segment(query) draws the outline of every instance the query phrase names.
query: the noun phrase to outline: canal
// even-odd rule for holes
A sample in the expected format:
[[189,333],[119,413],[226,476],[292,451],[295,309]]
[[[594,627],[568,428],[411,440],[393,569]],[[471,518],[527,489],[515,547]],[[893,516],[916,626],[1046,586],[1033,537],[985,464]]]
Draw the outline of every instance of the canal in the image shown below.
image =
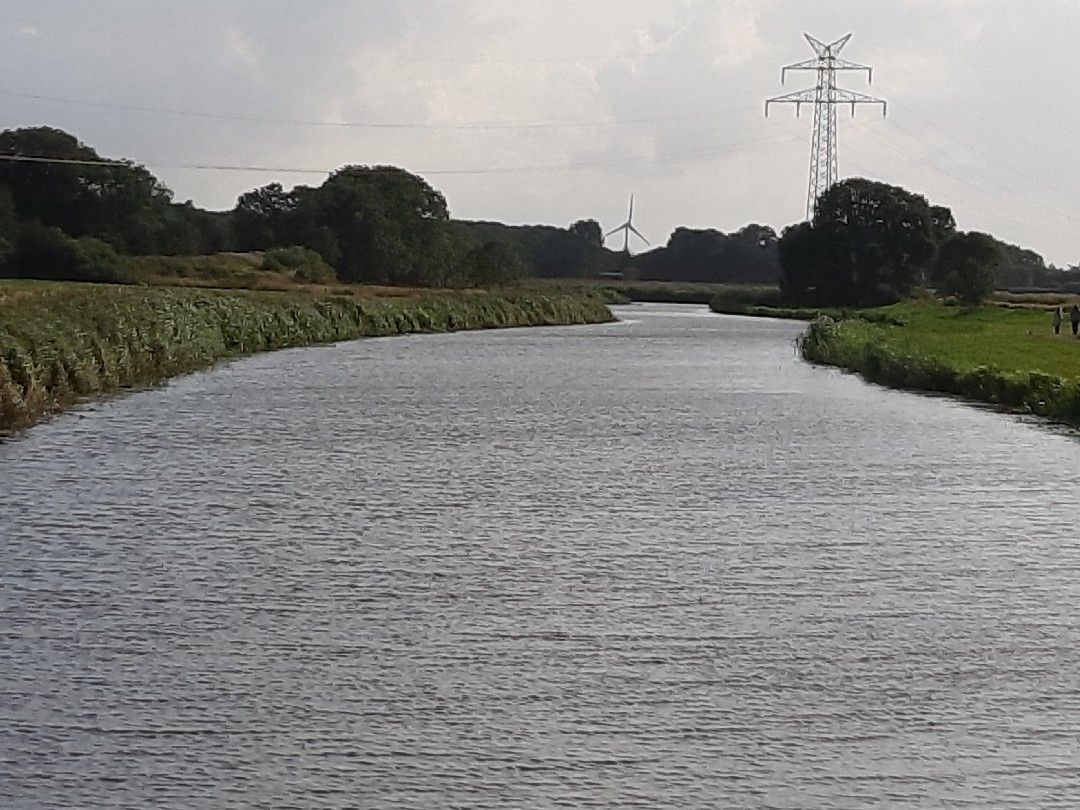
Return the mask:
[[1075,435],[954,401],[886,390],[798,360],[792,345],[803,324],[712,315],[700,307],[641,305],[617,309],[618,324],[372,339],[251,357],[57,417],[0,446],[0,797],[3,806],[525,808],[574,807],[1075,807],[1080,799],[1080,466]]

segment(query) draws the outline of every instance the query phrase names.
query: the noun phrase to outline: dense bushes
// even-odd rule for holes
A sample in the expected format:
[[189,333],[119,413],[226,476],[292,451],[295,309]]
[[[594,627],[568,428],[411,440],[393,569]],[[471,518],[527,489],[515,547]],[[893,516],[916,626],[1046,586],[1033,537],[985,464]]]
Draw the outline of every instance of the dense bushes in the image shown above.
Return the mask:
[[994,239],[986,234],[971,232],[953,236],[941,245],[931,268],[931,282],[943,296],[956,298],[958,302],[970,307],[980,305],[993,294],[995,283],[995,270],[1000,260],[1000,254]]
[[336,280],[333,268],[328,265],[320,254],[314,250],[300,246],[282,248],[273,248],[264,253],[261,265],[263,270],[288,273],[297,281],[310,283],[327,284]]
[[17,233],[12,249],[4,256],[1,273],[7,277],[61,280],[124,283],[133,282],[133,274],[129,265],[111,246],[100,240],[88,237],[76,239],[69,237],[57,228],[31,223],[21,227]]

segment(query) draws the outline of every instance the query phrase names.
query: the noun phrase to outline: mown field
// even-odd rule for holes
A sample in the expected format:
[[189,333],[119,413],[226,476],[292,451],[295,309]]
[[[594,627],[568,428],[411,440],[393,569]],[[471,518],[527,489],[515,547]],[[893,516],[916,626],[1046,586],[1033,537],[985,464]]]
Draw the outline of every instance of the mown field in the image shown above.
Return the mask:
[[319,294],[305,291],[281,292],[0,280],[0,432],[24,426],[82,399],[130,387],[149,385],[239,354],[370,336],[521,326],[605,322],[613,319],[601,295],[593,292],[546,294],[531,290],[507,291],[499,294],[446,292],[439,294],[413,291],[410,297],[368,297],[355,288],[343,294]]
[[873,311],[871,318],[856,317],[838,321],[824,319],[814,322],[801,344],[803,355],[811,361],[839,366],[856,371],[872,381],[897,387],[946,393],[1047,416],[1080,427],[1080,342],[1069,334],[1053,335],[1049,312],[1040,309],[991,306],[971,311],[928,302],[900,304]]

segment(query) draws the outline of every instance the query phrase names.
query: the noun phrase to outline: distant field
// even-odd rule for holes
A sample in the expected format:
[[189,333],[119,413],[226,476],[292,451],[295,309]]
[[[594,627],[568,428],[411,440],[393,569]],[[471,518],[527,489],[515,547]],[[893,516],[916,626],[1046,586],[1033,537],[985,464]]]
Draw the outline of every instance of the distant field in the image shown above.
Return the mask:
[[775,303],[778,297],[778,288],[770,285],[724,284],[689,282],[618,280],[597,279],[532,279],[522,284],[543,289],[574,290],[584,288],[605,290],[611,303],[628,302],[645,302],[709,304],[718,298],[738,303],[741,307],[751,303]]
[[[213,289],[242,289],[285,292],[289,291],[336,294],[365,298],[417,298],[448,292],[424,288],[332,283],[326,284],[310,283],[298,280],[287,272],[276,272],[262,269],[262,253],[223,253],[203,256],[149,256],[129,257],[138,283],[157,286],[191,287]],[[466,291],[455,290],[456,295]]]
[[994,294],[994,301],[1004,306],[1027,308],[1052,308],[1058,305],[1066,305],[1070,306],[1074,303],[1080,302],[1080,294],[1043,292],[1033,293],[1013,293],[1001,291]]

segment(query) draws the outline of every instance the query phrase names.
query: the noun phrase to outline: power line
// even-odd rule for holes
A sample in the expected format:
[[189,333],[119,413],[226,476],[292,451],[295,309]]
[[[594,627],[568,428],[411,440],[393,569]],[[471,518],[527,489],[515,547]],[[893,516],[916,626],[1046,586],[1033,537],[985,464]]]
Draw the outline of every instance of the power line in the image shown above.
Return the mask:
[[[992,221],[1007,223],[1014,227],[1018,224],[1015,209],[998,208],[994,205],[995,191],[949,171],[933,163],[921,160],[921,156],[909,150],[892,145],[891,150],[904,153],[916,160],[929,171],[967,187],[978,194],[976,202],[970,199],[962,203],[959,208],[954,204],[949,204],[950,209],[956,212],[961,209],[975,212]],[[1025,219],[1023,226],[1028,229],[1035,229],[1047,235],[1061,237],[1061,228],[1047,223],[1043,217]],[[1070,226],[1077,221],[1076,217],[1046,208],[1041,209],[1048,215],[1056,216],[1061,222],[1070,221]],[[857,156],[869,159],[869,155],[856,147],[848,146],[849,150]]]
[[[399,62],[427,64],[481,65],[485,64],[506,65],[522,64],[527,65],[559,64],[568,65],[594,65],[612,62],[627,62],[649,59],[673,60],[698,57],[713,58],[715,54],[713,50],[680,48],[668,50],[642,50],[617,53],[595,53],[572,56],[556,56],[524,53],[507,56],[471,55],[456,53],[443,56],[422,56],[390,50],[369,51],[378,57],[388,57]],[[0,17],[0,22],[10,27],[20,27],[33,30],[35,35],[54,32],[99,36],[130,41],[137,36],[157,44],[193,45],[204,51],[207,43],[205,38],[177,37],[159,26],[155,33],[130,34],[120,30],[4,18]],[[272,54],[287,54],[309,56],[324,56],[328,49],[295,48],[279,40],[259,42]],[[353,52],[356,43],[340,43],[334,50]]]
[[[972,152],[987,159],[989,163],[1011,173],[1015,176],[1071,200],[1074,192],[1049,184],[1045,180],[1029,171],[1010,164],[1000,155],[1000,148],[970,133],[964,133],[957,128],[935,118],[933,122],[933,128],[939,128],[946,133],[950,133],[953,139],[968,147]],[[893,126],[913,137],[919,137],[916,133],[893,120]],[[1036,155],[1040,149],[1045,151],[1045,145],[1037,145],[1027,141]],[[925,122],[929,122],[929,118],[917,115],[916,118],[921,118]],[[980,141],[984,146],[979,146]]]
[[[327,128],[435,131],[489,131],[565,129],[614,127],[661,123],[714,117],[717,111],[637,118],[584,121],[565,120],[522,122],[473,122],[458,124],[431,124],[398,122],[324,121],[208,112],[85,100],[0,90],[0,96],[85,107],[111,109],[150,114],[253,123]],[[757,107],[744,105],[721,111],[729,113],[744,112]]]
[[[987,175],[983,175],[993,187],[977,184],[970,176],[957,174],[927,159],[924,155],[894,143],[889,147],[892,151],[904,153],[922,165],[938,174],[949,178],[991,198],[999,197],[1003,187],[1011,193],[1030,197],[1030,193],[1016,187],[1003,186],[1002,182]],[[1027,200],[1026,205],[1032,209],[1044,212],[1047,216],[1055,217],[1073,223],[1080,222],[1079,217],[1051,207],[1037,198]],[[1052,192],[1067,196],[1064,191],[1052,187],[1037,178],[998,162],[996,165],[1031,183],[1042,186]],[[920,134],[894,121],[892,127],[912,137],[920,137]],[[996,156],[983,153],[970,141],[966,141],[968,147],[992,161],[996,161]],[[1015,210],[1006,215],[1000,209],[998,216],[1009,216],[1015,217]],[[952,130],[958,141],[964,144],[965,139]]]
[[[584,161],[559,164],[541,164],[495,167],[436,168],[416,171],[420,176],[539,173],[551,171],[567,171],[629,165],[672,162],[697,158],[719,158],[725,155],[795,141],[797,136],[786,136],[781,138],[736,142],[707,144],[683,151],[649,156],[624,157],[598,161]],[[337,169],[205,163],[171,164],[154,162],[158,169],[236,172],[324,175],[333,173]],[[0,154],[0,162],[131,168],[139,164],[125,160],[56,158],[43,156]]]

